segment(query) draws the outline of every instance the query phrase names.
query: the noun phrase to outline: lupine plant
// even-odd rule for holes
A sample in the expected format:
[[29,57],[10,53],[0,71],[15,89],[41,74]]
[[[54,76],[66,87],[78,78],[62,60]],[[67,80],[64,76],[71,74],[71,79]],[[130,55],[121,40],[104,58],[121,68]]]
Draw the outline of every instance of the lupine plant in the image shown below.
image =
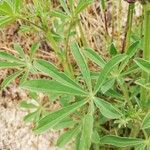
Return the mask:
[[[27,55],[18,43],[14,44],[15,54],[11,54],[2,49],[0,52],[0,69],[13,69],[14,73],[5,78],[1,85],[1,90],[5,89],[15,78],[20,78],[19,86],[23,89],[29,91],[29,101],[22,101],[20,106],[31,111],[23,118],[27,122],[32,122],[35,126],[32,131],[36,134],[41,134],[51,129],[56,130],[65,129],[63,134],[58,138],[56,146],[63,147],[67,144],[72,141],[72,149],[81,150],[90,150],[125,149],[146,150],[150,150],[150,78],[150,0],[142,0],[138,1],[143,7],[143,20],[144,38],[140,37],[137,41],[132,39],[132,24],[136,0],[125,0],[129,6],[129,11],[127,17],[127,26],[122,48],[121,50],[117,49],[111,41],[108,32],[106,35],[110,49],[108,52],[109,56],[106,58],[102,56],[88,45],[87,39],[84,35],[80,14],[92,4],[93,0],[67,0],[58,0],[58,7],[54,6],[53,1],[49,0],[33,0],[31,4],[21,0],[2,0],[0,4],[0,28],[17,21],[20,23],[20,30],[26,30],[29,32],[39,32],[41,37],[45,38],[51,46],[59,61],[59,65],[35,56],[41,44],[34,43],[31,47]],[[59,103],[60,108],[51,112],[49,108],[51,103],[56,101]],[[99,0],[104,15],[107,9],[107,0]],[[42,101],[39,96],[40,93],[43,93],[47,99]],[[88,63],[92,63],[97,66],[94,72]],[[107,32],[107,20],[105,20],[106,30]],[[75,60],[76,66],[71,62]],[[79,36],[80,32],[80,38],[76,38]],[[141,50],[143,55],[141,57]]]

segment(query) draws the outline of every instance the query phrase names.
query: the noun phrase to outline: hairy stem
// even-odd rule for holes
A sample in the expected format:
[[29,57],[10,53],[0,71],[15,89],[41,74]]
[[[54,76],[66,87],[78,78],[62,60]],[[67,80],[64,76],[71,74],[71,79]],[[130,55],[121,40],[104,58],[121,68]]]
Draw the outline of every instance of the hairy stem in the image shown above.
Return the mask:
[[126,28],[125,38],[123,42],[122,52],[124,52],[124,50],[126,50],[129,46],[130,45],[131,33],[132,25],[133,21],[134,7],[135,4],[134,3],[130,3],[128,9],[128,14]]
[[[144,45],[143,58],[147,60],[150,60],[150,3],[148,3],[143,6],[144,10]],[[142,86],[141,91],[141,102],[144,108],[147,107],[148,99],[149,98],[148,95],[148,91],[144,88]],[[149,74],[143,71],[142,74],[142,78],[145,79],[146,82],[149,82],[149,76],[150,78]]]

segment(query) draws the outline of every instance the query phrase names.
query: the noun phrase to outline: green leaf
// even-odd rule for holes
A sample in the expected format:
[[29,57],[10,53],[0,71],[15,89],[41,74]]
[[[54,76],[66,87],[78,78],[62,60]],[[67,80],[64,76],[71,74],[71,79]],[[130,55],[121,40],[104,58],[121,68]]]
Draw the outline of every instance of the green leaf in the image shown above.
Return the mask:
[[105,93],[113,87],[115,82],[115,78],[110,78],[112,79],[107,80],[103,85],[101,88],[102,93]]
[[62,120],[68,116],[81,107],[87,103],[87,101],[83,100],[78,102],[77,102],[69,106],[63,108],[57,111],[53,112],[49,114],[43,118],[38,122],[38,126],[33,130],[37,133],[40,133],[46,131],[51,128],[52,128]]
[[23,119],[25,122],[29,122],[35,120],[36,117],[38,113],[38,111],[37,111],[30,113],[23,117],[25,118]]
[[112,145],[118,147],[127,147],[143,144],[144,142],[144,140],[142,139],[126,137],[113,136],[109,135],[111,136],[105,136],[101,138],[100,143],[103,144]]
[[15,43],[14,45],[14,49],[17,51],[21,58],[22,56],[23,60],[25,58],[25,54],[24,51],[19,43]]
[[0,27],[3,27],[7,25],[12,22],[13,22],[14,19],[12,17],[8,16],[0,16]]
[[25,71],[20,80],[20,84],[21,84],[26,81],[27,81],[27,79],[29,75],[29,71],[27,71],[29,70]]
[[13,4],[14,2],[14,8],[15,12],[19,12],[21,8],[20,9],[22,2],[22,0],[14,0]]
[[146,150],[147,145],[145,144],[142,144],[135,146],[135,150]]
[[110,48],[109,52],[111,56],[114,56],[118,54],[118,52],[113,42],[110,46]]
[[93,115],[90,113],[86,115],[83,120],[83,124],[82,133],[80,141],[80,150],[89,150],[91,145],[93,130],[93,121],[94,123]]
[[68,105],[73,101],[74,101],[75,97],[74,99],[74,96],[70,95],[62,95],[60,99],[59,100],[61,105],[63,106],[67,106]]
[[86,8],[87,8],[88,5],[92,4],[93,0],[83,0],[85,1],[81,0],[80,0],[76,9],[75,10],[75,14],[77,15],[78,14]]
[[129,58],[133,57],[137,51],[138,47],[139,47],[139,43],[141,42],[137,41],[135,42],[129,46],[129,47],[126,52],[126,54],[127,54]]
[[103,12],[106,8],[106,0],[100,0],[102,9],[103,9]]
[[70,11],[69,10],[67,4],[65,0],[59,0],[59,1],[65,12],[69,15],[70,15]]
[[24,63],[22,61],[15,57],[15,56],[5,52],[1,51],[0,54],[0,58],[8,61],[9,62]]
[[142,124],[142,129],[146,129],[150,128],[150,112],[148,113],[147,114],[144,118]]
[[100,73],[97,83],[95,86],[95,90],[94,90],[96,94],[102,86],[106,79],[108,75],[113,69],[114,67],[124,60],[127,56],[123,54],[119,54],[114,57],[108,62]]
[[34,107],[34,109],[38,107],[32,103],[30,103],[26,101],[21,101],[20,103],[20,107],[28,109],[33,109]]
[[68,18],[68,17],[64,12],[60,11],[52,11],[51,15],[55,17],[57,17],[63,20]]
[[94,129],[92,136],[92,143],[94,143],[99,144],[100,142],[100,137],[97,131],[95,130]]
[[13,10],[11,6],[11,3],[7,2],[9,1],[3,0],[2,4],[1,2],[0,5],[0,13],[7,15],[12,15],[13,14]]
[[135,82],[136,84],[141,86],[149,90],[150,90],[150,82],[147,83],[145,80],[145,79],[142,78],[140,79]]
[[72,12],[73,12],[74,6],[75,1],[73,0],[69,0],[69,5]]
[[0,69],[4,69],[13,68],[11,69],[22,67],[23,65],[16,63],[12,63],[4,61],[0,61]]
[[71,127],[75,125],[75,124],[78,122],[73,120],[69,118],[66,119],[65,117],[65,119],[61,121],[53,127],[54,130],[58,130]]
[[66,132],[62,135],[61,135],[57,141],[57,146],[59,147],[63,147],[68,143],[79,134],[80,130],[80,128],[78,127],[71,129]]
[[104,68],[104,67],[106,63],[100,55],[96,53],[93,49],[89,48],[87,48],[83,51],[85,55],[85,56],[89,58],[90,60],[94,62],[102,68]]
[[110,96],[117,99],[122,100],[124,100],[124,96],[123,98],[122,94],[115,90],[110,89],[110,90],[105,93],[105,95]]
[[39,48],[40,44],[38,43],[34,43],[34,45],[33,43],[29,52],[30,56],[31,61],[34,57],[35,55],[35,54]]
[[82,96],[87,96],[87,93],[70,87],[62,84],[56,81],[50,80],[38,79],[36,80],[32,80],[24,82],[21,86],[24,90],[25,89],[30,90],[36,92],[42,92],[51,93],[51,92],[63,94],[63,93],[66,94],[70,94]]
[[91,81],[90,70],[89,69],[86,61],[83,54],[81,52],[77,43],[73,43],[71,46],[71,50],[74,57],[79,67],[84,78],[89,89],[90,91],[92,88]]
[[110,103],[99,98],[95,98],[94,103],[95,101],[96,106],[100,109],[100,111],[104,117],[105,116],[107,118],[112,119],[116,119],[121,117],[122,115],[119,109]]
[[22,75],[20,74],[24,71],[18,71],[6,77],[2,83],[1,84],[1,89],[3,89],[9,85],[14,79],[15,81],[15,77],[16,78],[20,75]]
[[76,83],[65,74],[64,73],[59,71],[53,64],[48,62],[44,60],[36,60],[38,61],[34,61],[34,64],[35,68],[36,68],[40,71],[50,76],[51,77],[55,80],[61,83],[62,84],[66,85],[70,87],[72,87],[78,90],[81,90],[83,92],[85,91]]
[[144,71],[148,73],[150,73],[150,61],[145,60],[141,58],[138,58],[134,60],[137,65]]

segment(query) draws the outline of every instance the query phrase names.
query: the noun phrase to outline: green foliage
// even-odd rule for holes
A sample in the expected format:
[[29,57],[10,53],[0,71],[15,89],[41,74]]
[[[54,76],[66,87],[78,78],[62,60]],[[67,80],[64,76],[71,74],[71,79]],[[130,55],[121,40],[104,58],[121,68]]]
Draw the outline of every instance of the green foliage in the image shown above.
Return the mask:
[[[13,52],[9,53],[4,50],[0,50],[0,69],[9,69],[14,70],[12,74],[7,76],[1,84],[1,89],[5,89],[12,82],[16,79],[19,79],[19,86],[24,89],[30,92],[28,100],[23,100],[19,106],[30,111],[24,118],[24,122],[33,122],[35,126],[33,130],[36,134],[45,132],[51,129],[57,130],[64,129],[65,132],[58,138],[57,147],[63,147],[74,139],[76,150],[87,150],[110,149],[125,148],[139,150],[148,150],[150,146],[150,122],[149,103],[146,108],[141,105],[141,92],[140,87],[146,89],[148,101],[150,97],[149,93],[150,87],[149,75],[150,71],[150,58],[140,58],[141,41],[141,37],[135,38],[131,44],[127,46],[126,51],[120,50],[117,44],[113,40],[109,41],[108,33],[106,33],[108,51],[106,51],[107,57],[101,56],[98,52],[98,48],[96,51],[89,46],[83,31],[82,28],[81,14],[93,3],[93,0],[67,0],[59,0],[56,8],[51,0],[33,0],[33,2],[28,4],[24,1],[20,0],[3,0],[0,4],[0,27],[6,26],[12,22],[18,21],[21,31],[36,32],[40,38],[44,38],[55,54],[58,60],[57,64],[52,63],[49,59],[45,60],[37,55],[39,49],[41,48],[39,43],[33,43],[27,54],[19,43],[15,43]],[[100,0],[100,6],[103,10],[101,15],[106,15],[107,7],[107,0]],[[59,110],[50,111],[49,107],[53,102],[58,102],[60,106]],[[45,97],[41,100],[38,94],[43,92]],[[141,71],[147,74],[141,76]],[[91,69],[91,64],[95,65]]]

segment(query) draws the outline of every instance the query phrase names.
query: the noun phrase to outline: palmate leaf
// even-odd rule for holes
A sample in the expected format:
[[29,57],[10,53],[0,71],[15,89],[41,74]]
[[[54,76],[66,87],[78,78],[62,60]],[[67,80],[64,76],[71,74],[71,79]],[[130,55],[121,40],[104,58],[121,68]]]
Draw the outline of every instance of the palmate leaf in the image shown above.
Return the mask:
[[150,73],[150,61],[142,59],[143,58],[138,58],[134,60],[137,65],[144,71],[148,73]]
[[144,118],[142,124],[142,129],[146,129],[150,128],[150,112],[148,113],[147,114]]
[[63,94],[67,94],[76,95],[83,96],[87,96],[87,93],[82,91],[79,89],[75,89],[75,88],[64,85],[56,81],[52,80],[36,79],[38,80],[33,80],[27,81],[23,83],[22,83],[21,87],[24,89],[25,89],[35,92],[40,92],[51,93],[51,92]]
[[63,147],[68,143],[79,134],[80,130],[80,127],[78,126],[74,128],[69,130],[62,135],[61,135],[57,141],[57,146],[59,147]]
[[100,139],[100,144],[104,144],[111,145],[118,147],[127,147],[139,145],[144,144],[144,140],[142,139],[134,138],[122,137],[110,135],[111,136],[107,135],[109,136],[105,136]]
[[124,54],[119,54],[114,57],[108,62],[100,73],[97,83],[95,86],[95,90],[94,90],[96,94],[102,86],[106,79],[108,75],[114,68],[114,67],[127,58],[128,57]]
[[90,71],[88,67],[87,63],[84,56],[81,52],[77,43],[73,43],[71,46],[71,50],[74,57],[79,67],[84,78],[86,83],[89,90],[92,90],[91,80]]
[[73,104],[63,108],[57,111],[53,112],[49,114],[43,118],[38,122],[38,126],[34,129],[34,132],[39,133],[45,132],[46,131],[51,128],[52,128],[62,120],[74,112],[81,107],[87,103],[87,101],[83,100],[78,102],[77,102]]
[[104,68],[104,67],[106,63],[101,56],[97,54],[94,50],[90,48],[86,48],[83,52],[84,52],[85,56],[89,58],[90,60],[94,62],[102,68]]
[[114,106],[110,103],[99,98],[95,98],[94,103],[95,101],[96,106],[100,109],[100,111],[104,117],[105,116],[107,118],[112,119],[116,119],[121,117],[122,115],[120,111],[117,107]]
[[93,115],[90,113],[88,114],[84,117],[83,122],[82,134],[80,140],[79,149],[82,150],[89,150],[91,145],[93,130],[93,121],[94,123]]
[[24,72],[22,71],[18,71],[6,77],[3,82],[2,82],[0,87],[2,88],[0,89],[3,89],[9,85],[14,79],[15,81],[15,77],[16,78],[22,74]]
[[72,87],[76,89],[79,89],[84,92],[84,90],[75,82],[71,79],[65,74],[64,73],[59,71],[53,64],[44,60],[36,60],[38,61],[34,61],[34,64],[35,68],[36,68],[40,71],[48,75],[54,79],[62,84]]

